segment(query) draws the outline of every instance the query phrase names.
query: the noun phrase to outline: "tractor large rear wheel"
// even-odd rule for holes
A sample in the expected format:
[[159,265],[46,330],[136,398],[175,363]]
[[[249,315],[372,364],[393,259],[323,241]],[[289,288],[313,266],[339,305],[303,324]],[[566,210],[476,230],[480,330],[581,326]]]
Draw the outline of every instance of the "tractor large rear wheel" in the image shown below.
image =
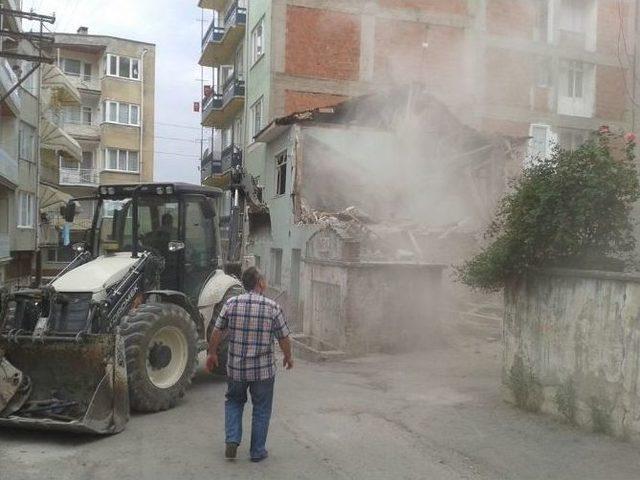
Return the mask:
[[130,400],[131,407],[136,410],[146,412],[153,412],[172,408],[185,393],[195,372],[197,361],[197,346],[198,336],[196,327],[186,310],[174,304],[150,303],[142,305],[128,314],[122,321],[121,331],[125,344]]

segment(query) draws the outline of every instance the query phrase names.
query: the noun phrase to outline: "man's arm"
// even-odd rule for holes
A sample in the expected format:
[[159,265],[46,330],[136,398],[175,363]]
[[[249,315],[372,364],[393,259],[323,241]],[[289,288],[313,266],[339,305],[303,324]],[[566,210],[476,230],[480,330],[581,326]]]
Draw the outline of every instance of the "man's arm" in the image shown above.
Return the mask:
[[216,320],[209,344],[208,350],[208,354],[206,362],[206,367],[209,372],[211,372],[220,365],[217,353],[225,331],[228,327],[227,312],[228,308],[226,303],[222,309],[219,316]]
[[293,363],[291,343],[288,335],[287,337],[279,339],[278,340],[279,345],[284,355],[283,363],[283,367],[284,367],[288,370],[293,368]]
[[288,370],[293,368],[293,363],[291,343],[289,337],[290,331],[284,318],[284,314],[281,308],[277,306],[277,310],[274,318],[273,327],[273,332],[284,355],[283,366]]
[[219,328],[214,328],[210,341],[208,351],[208,355],[206,365],[207,370],[211,372],[219,366],[219,361],[217,353],[221,341],[223,337],[223,331],[218,329]]

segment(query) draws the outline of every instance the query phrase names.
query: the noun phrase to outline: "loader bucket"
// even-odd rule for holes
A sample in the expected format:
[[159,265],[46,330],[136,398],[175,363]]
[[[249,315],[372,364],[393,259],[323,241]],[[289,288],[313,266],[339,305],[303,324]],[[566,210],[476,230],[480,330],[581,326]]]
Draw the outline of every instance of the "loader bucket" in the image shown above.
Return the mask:
[[32,429],[61,430],[104,434],[121,432],[129,418],[129,403],[125,356],[123,339],[116,335],[88,335],[78,339],[60,336],[34,339],[30,336],[12,337],[0,337],[0,351],[4,351],[6,360],[30,380],[31,390],[22,408],[15,412],[5,416],[0,411],[0,426],[7,426]]

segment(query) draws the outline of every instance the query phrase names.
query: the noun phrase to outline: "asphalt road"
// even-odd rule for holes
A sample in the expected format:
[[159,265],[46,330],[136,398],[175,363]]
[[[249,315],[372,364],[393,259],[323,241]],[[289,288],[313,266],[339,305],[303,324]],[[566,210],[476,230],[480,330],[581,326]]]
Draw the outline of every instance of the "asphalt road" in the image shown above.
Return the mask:
[[270,458],[258,465],[248,461],[248,444],[241,445],[238,460],[231,462],[223,460],[223,407],[225,383],[200,371],[188,396],[176,409],[156,414],[134,416],[123,433],[108,438],[11,430],[0,431],[0,480],[45,479],[153,480],[224,479],[581,479],[640,479],[639,446],[579,430],[539,415],[521,412],[501,401],[499,393],[499,323],[458,318],[423,352],[398,355],[377,355],[339,363],[313,364],[299,361],[292,372],[279,372],[274,414],[269,441]]

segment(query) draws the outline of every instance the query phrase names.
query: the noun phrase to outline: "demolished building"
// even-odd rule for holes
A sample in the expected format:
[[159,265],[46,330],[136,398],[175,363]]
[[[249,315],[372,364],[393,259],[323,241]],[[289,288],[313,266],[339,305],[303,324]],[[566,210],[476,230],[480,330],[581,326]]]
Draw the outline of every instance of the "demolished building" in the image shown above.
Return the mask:
[[450,265],[458,262],[476,248],[500,198],[507,188],[508,180],[520,171],[525,140],[484,134],[464,124],[435,98],[415,88],[354,98],[334,106],[301,112],[274,120],[255,137],[256,142],[265,144],[268,160],[259,172],[251,169],[262,188],[262,197],[269,210],[268,221],[250,222],[248,252],[254,255],[256,263],[267,275],[271,286],[286,306],[294,328],[301,331],[305,297],[302,284],[308,240],[319,230],[330,228],[344,231],[354,223],[369,236],[376,236],[383,247],[377,252],[368,252],[378,261]]

